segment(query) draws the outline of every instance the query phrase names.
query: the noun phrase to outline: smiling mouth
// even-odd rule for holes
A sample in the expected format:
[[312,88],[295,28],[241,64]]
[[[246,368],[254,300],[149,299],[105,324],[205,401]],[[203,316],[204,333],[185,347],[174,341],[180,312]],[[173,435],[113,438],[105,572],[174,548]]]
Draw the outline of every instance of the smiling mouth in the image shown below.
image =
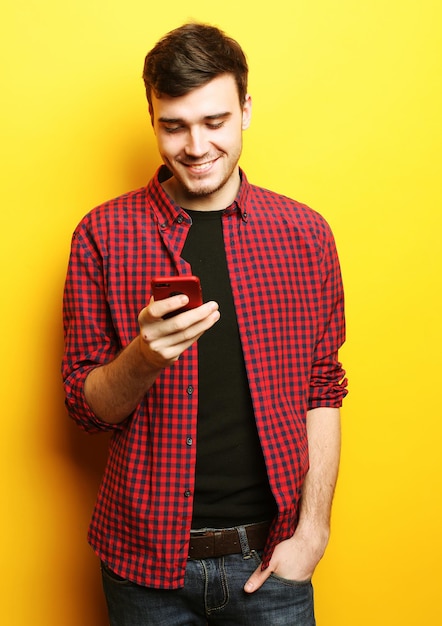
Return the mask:
[[199,173],[204,173],[210,170],[217,160],[217,158],[216,158],[212,160],[204,163],[199,164],[195,163],[190,163],[182,162],[182,166],[183,165],[188,169],[196,173],[201,174]]

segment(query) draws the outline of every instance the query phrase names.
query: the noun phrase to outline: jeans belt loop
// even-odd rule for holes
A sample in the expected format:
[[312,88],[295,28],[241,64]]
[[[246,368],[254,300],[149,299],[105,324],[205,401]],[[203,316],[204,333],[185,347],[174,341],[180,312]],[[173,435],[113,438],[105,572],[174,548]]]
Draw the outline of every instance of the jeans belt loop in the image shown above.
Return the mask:
[[246,527],[244,526],[237,527],[242,554],[245,559],[251,558],[251,550],[249,544]]

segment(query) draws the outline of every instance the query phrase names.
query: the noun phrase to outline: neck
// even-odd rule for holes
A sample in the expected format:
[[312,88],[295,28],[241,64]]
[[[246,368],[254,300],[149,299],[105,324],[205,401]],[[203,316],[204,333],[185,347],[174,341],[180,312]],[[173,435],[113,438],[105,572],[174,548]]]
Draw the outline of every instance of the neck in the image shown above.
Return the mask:
[[183,208],[198,211],[212,211],[221,210],[229,206],[236,198],[240,185],[239,167],[238,166],[226,183],[220,188],[210,193],[199,195],[189,193],[175,177],[173,176],[162,183],[162,185],[167,194],[172,198],[174,202]]

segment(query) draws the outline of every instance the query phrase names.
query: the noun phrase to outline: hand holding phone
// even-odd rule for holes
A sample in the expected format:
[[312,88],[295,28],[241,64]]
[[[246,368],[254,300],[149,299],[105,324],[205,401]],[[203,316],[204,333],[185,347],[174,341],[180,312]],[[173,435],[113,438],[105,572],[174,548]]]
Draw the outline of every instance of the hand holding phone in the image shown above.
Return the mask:
[[175,296],[176,295],[185,294],[189,299],[188,304],[181,308],[168,314],[166,317],[170,317],[191,309],[195,308],[203,304],[202,293],[199,277],[195,276],[172,276],[170,277],[157,277],[152,279],[151,284],[154,300],[159,300]]
[[[192,276],[168,277],[158,276],[151,281],[152,297],[151,302],[140,311],[138,318],[140,333],[139,337],[142,354],[151,370],[159,371],[177,362],[182,354],[219,320],[220,316],[218,304],[214,301],[203,302],[199,278]],[[195,307],[195,312],[183,315],[174,322],[161,321],[161,314],[163,319]],[[183,308],[181,294],[187,295],[188,302]],[[169,302],[161,304],[154,301],[174,298]],[[179,308],[166,315],[162,313],[169,310],[174,306]]]

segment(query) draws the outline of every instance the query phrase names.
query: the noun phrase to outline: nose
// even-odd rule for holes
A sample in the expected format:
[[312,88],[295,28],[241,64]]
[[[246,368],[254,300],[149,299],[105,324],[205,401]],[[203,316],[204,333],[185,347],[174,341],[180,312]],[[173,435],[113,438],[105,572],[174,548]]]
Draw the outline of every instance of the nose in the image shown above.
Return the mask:
[[208,149],[208,143],[205,137],[204,129],[198,127],[194,127],[189,129],[185,150],[186,154],[195,158],[201,157],[207,153]]

